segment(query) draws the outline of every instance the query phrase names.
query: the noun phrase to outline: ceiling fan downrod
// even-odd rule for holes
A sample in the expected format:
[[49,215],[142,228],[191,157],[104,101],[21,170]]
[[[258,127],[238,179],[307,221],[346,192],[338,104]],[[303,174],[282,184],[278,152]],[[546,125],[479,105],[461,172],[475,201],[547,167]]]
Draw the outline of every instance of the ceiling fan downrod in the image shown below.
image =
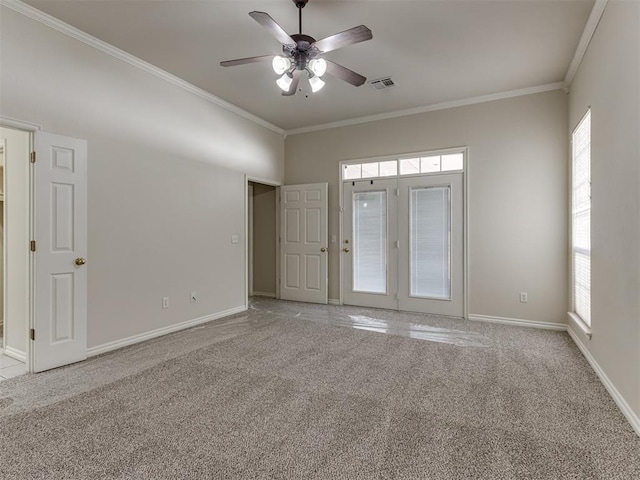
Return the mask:
[[301,36],[302,32],[302,10],[306,5],[308,2],[308,0],[293,0],[294,3],[298,9],[299,13],[299,33]]

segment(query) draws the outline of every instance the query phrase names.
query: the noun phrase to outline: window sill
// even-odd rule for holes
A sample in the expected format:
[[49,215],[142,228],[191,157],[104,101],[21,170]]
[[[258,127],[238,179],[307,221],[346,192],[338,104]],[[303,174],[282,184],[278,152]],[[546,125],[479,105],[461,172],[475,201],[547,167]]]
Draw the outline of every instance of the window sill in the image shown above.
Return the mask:
[[591,340],[592,336],[592,331],[590,327],[585,324],[585,323],[579,316],[572,312],[568,312],[568,316],[572,323],[578,327],[581,332],[585,335],[588,340]]

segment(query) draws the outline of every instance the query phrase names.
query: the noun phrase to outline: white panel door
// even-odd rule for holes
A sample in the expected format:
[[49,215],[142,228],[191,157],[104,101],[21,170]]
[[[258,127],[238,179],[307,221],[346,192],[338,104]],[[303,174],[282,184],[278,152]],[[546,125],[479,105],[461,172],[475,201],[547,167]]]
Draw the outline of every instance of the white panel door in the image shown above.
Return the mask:
[[34,339],[31,346],[33,371],[38,372],[86,359],[87,289],[87,268],[85,262],[87,251],[87,141],[36,131],[35,138],[36,161],[34,165],[34,224],[36,247],[34,255],[34,310],[33,315]]
[[328,298],[328,187],[326,182],[316,184],[294,185],[280,187],[280,276],[280,299],[289,300],[327,304]]
[[345,284],[343,294],[343,303],[350,305],[363,305],[380,308],[397,309],[397,287],[398,283],[397,270],[397,180],[375,180],[344,182],[343,189],[344,215],[342,252]]
[[399,201],[398,224],[400,236],[399,253],[399,279],[398,304],[400,310],[430,313],[459,317],[463,317],[463,208],[462,173],[400,178],[398,182],[400,196]]

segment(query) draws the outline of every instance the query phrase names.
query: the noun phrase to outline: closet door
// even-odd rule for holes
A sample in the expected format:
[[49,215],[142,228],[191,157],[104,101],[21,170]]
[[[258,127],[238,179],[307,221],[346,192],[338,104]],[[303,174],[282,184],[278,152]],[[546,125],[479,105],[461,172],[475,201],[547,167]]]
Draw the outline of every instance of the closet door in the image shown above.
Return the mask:
[[43,132],[35,132],[34,192],[35,232],[34,273],[34,303],[32,345],[32,370],[38,372],[86,359],[87,331],[87,268],[86,264],[87,248],[87,141]]
[[463,317],[463,206],[462,173],[401,178],[398,182],[399,190],[398,232],[399,236],[399,266],[398,307],[401,310]]
[[328,304],[328,183],[317,184],[291,185],[280,187],[280,219],[281,224],[280,243],[281,280],[280,285],[280,299],[305,302]]

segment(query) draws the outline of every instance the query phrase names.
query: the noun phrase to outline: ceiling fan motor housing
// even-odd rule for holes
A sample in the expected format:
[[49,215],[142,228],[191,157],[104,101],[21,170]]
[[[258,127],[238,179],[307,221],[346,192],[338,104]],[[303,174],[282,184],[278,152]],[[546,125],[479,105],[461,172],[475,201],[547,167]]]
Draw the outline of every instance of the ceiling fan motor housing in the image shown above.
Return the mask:
[[297,70],[305,70],[310,60],[318,56],[321,52],[312,45],[316,41],[313,37],[303,34],[292,34],[291,38],[296,41],[296,45],[283,45],[283,53],[292,59],[292,62]]

